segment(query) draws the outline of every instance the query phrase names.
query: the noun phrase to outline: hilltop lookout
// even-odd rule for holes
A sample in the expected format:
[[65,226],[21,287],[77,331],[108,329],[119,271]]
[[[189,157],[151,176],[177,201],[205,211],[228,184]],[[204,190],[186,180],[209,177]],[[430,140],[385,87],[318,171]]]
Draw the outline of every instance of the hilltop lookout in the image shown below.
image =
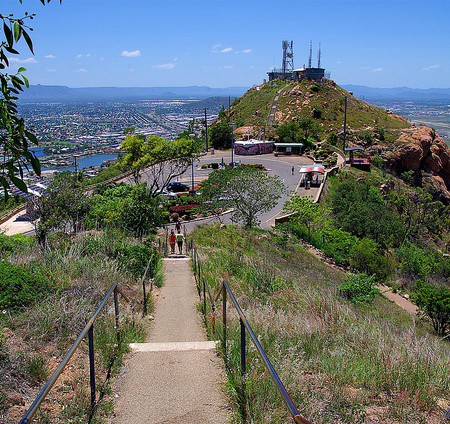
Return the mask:
[[319,44],[318,57],[318,67],[312,67],[312,41],[310,44],[310,53],[307,68],[304,64],[302,68],[294,69],[293,56],[293,41],[288,42],[286,40],[282,42],[283,56],[281,69],[274,69],[270,72],[268,72],[269,80],[270,81],[277,79],[284,80],[301,81],[305,78],[315,81],[321,81],[325,76],[325,69],[321,67],[320,60],[321,62],[321,49]]

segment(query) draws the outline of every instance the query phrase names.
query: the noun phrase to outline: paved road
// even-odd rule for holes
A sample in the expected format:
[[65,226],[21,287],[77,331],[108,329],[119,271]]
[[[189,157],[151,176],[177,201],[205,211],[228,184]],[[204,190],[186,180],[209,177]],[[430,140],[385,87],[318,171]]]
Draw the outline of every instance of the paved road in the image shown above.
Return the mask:
[[190,424],[194,423],[215,424],[224,424],[229,422],[229,412],[221,388],[226,380],[218,358],[214,352],[214,342],[208,342],[201,324],[201,320],[195,306],[198,300],[194,279],[191,272],[188,258],[169,258],[164,260],[165,284],[161,290],[160,300],[156,305],[153,322],[148,335],[148,343],[131,345],[135,353],[127,362],[116,388],[115,415],[114,424],[140,424],[144,423],[159,424]]
[[[305,156],[280,156],[276,157],[272,154],[254,156],[242,156],[234,155],[235,162],[246,164],[263,164],[269,170],[269,174],[278,176],[283,183],[287,186],[289,193],[282,196],[279,200],[276,207],[259,217],[261,221],[261,227],[267,229],[271,228],[274,224],[274,219],[281,211],[285,202],[289,199],[292,193],[297,189],[300,178],[299,170],[302,165],[312,164],[314,162]],[[225,164],[231,163],[231,151],[224,152],[216,151],[214,155],[209,154],[200,158],[194,166],[194,181],[197,183],[207,178],[212,171],[211,169],[205,170],[201,170],[201,165],[205,163],[212,163],[216,162],[220,164],[223,160]],[[192,170],[190,169],[178,178],[182,181],[191,185],[192,177]],[[298,189],[298,194],[314,196],[318,190],[313,188],[309,190]],[[231,214],[222,218],[222,222],[231,222]],[[207,223],[217,221],[217,217],[203,222]],[[186,228],[190,228],[193,224],[189,224]],[[294,167],[294,176],[292,173],[292,167]]]

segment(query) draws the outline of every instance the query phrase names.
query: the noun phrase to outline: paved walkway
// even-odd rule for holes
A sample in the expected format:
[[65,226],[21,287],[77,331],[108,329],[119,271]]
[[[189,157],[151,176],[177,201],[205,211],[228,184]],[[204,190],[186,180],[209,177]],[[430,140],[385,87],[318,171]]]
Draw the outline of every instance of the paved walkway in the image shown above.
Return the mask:
[[214,342],[207,342],[195,304],[198,300],[194,279],[187,258],[170,258],[164,259],[165,284],[161,290],[161,298],[155,308],[154,319],[148,337],[149,343],[135,344],[131,346],[134,352],[126,364],[116,387],[115,418],[114,423],[119,424],[178,424],[207,423],[224,424],[230,421],[225,399],[220,387],[225,378],[220,365],[220,361],[214,352]]

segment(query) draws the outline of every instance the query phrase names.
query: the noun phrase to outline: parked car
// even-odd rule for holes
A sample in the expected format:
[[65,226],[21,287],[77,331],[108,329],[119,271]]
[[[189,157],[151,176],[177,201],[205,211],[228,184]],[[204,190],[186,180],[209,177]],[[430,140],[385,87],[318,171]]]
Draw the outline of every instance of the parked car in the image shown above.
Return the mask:
[[167,190],[167,189],[163,189],[159,192],[159,196],[160,196],[165,199],[170,200],[176,200],[178,197],[176,193]]
[[169,192],[178,193],[185,192],[189,192],[190,188],[188,185],[180,182],[171,182],[167,185],[167,189]]

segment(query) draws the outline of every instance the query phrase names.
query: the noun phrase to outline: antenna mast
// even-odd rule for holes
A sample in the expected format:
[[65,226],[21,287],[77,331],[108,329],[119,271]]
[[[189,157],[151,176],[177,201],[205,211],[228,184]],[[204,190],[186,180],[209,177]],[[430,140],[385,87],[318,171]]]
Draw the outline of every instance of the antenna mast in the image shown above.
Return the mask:
[[308,64],[308,68],[311,68],[312,66],[312,39],[310,42],[310,51]]
[[322,67],[321,66],[321,45],[319,42],[318,58],[318,68]]
[[286,74],[288,73],[292,73],[294,69],[293,58],[293,41],[288,42],[287,40],[283,40],[282,42],[283,56],[282,67],[282,71],[283,79],[286,79]]

